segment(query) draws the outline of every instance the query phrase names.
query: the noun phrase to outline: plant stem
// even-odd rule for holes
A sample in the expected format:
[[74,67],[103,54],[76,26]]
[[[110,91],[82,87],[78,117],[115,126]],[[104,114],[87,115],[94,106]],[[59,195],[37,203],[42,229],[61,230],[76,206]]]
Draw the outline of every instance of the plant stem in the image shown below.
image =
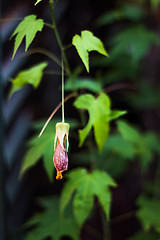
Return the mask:
[[61,67],[61,63],[59,59],[53,54],[47,50],[42,48],[34,48],[30,50],[29,50],[25,53],[21,55],[22,57],[29,56],[29,55],[38,53],[42,54],[46,56],[52,60],[57,63],[57,65]]
[[[38,136],[38,138],[40,138],[48,124],[52,118],[58,110],[62,105],[62,103],[61,101],[53,111],[45,123],[45,124],[42,129]],[[70,93],[72,94],[67,95],[64,100],[64,102],[68,101],[70,98],[75,97],[75,93]]]
[[65,64],[66,73],[69,75],[70,75],[70,69],[69,65],[65,52],[60,36],[58,31],[55,19],[54,12],[53,0],[49,0],[50,11],[52,20],[53,27],[56,37],[58,44],[61,50],[63,59]]
[[101,208],[101,213],[100,211],[103,226],[103,240],[110,240],[111,238],[110,233],[110,229],[109,222],[107,222],[106,217],[102,209]]
[[63,59],[63,55],[62,57],[62,122],[64,122],[64,68]]

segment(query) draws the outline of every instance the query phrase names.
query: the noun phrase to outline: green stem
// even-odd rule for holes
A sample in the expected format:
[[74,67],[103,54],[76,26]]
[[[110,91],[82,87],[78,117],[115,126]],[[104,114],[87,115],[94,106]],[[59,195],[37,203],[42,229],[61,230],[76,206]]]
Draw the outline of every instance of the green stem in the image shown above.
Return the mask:
[[102,209],[100,215],[101,213],[101,217],[103,226],[103,240],[110,240],[111,238],[110,233],[110,229],[109,222],[107,222],[106,217]]
[[63,57],[62,58],[62,122],[64,122],[64,70]]
[[59,59],[53,54],[45,49],[41,48],[34,48],[32,49],[27,51],[26,53],[22,54],[22,58],[24,56],[28,56],[32,54],[39,53],[44,55],[51,59],[55,62],[57,63],[57,65],[61,67],[61,63]]
[[61,50],[63,59],[65,64],[66,73],[69,75],[70,75],[70,69],[69,65],[65,52],[60,36],[58,31],[55,19],[54,12],[53,0],[49,0],[50,11],[52,20],[53,27],[56,37],[58,44]]

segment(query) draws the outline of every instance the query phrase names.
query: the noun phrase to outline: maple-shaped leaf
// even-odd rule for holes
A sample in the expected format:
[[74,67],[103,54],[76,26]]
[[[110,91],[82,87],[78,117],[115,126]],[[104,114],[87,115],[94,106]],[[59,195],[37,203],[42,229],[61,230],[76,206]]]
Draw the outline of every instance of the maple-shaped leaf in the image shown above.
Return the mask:
[[61,238],[65,236],[69,237],[74,240],[78,240],[79,238],[79,230],[74,219],[71,215],[69,210],[66,217],[61,216],[59,212],[59,199],[57,198],[48,197],[48,198],[41,199],[39,200],[40,206],[44,209],[43,212],[35,214],[25,225],[25,226],[30,228],[32,227],[25,238],[25,240],[44,240],[49,238],[50,239],[58,240],[63,239]]
[[25,85],[30,84],[35,88],[37,88],[39,85],[41,81],[43,75],[43,71],[46,66],[49,65],[45,62],[42,62],[26,70],[24,70],[18,73],[18,75],[13,79],[11,79],[12,85],[9,93],[9,97],[11,97],[12,94],[17,91],[24,87]]
[[31,43],[35,37],[35,36],[38,31],[42,31],[43,25],[44,27],[44,23],[43,19],[36,19],[36,15],[28,15],[30,16],[26,16],[19,24],[12,35],[11,38],[15,36],[16,35],[15,39],[14,48],[12,59],[14,58],[15,54],[23,39],[24,37],[26,41],[25,50],[26,52],[28,48]]
[[[55,123],[53,120],[47,127],[43,134],[40,138],[38,138],[38,134],[30,140],[29,140],[28,144],[29,148],[25,155],[23,160],[21,169],[20,173],[20,177],[22,177],[27,170],[35,165],[38,161],[42,159],[43,160],[43,164],[46,171],[50,180],[52,181],[53,179],[53,174],[54,170],[53,159],[54,148],[53,145],[55,134]],[[38,123],[39,128],[38,128],[40,132],[40,130],[44,124],[44,122],[41,124]]]
[[94,201],[94,196],[97,196],[100,203],[104,211],[107,218],[109,218],[111,199],[111,193],[109,187],[110,186],[116,186],[116,183],[114,181],[106,172],[98,170],[94,170],[93,172],[89,173],[86,169],[80,168],[79,168],[67,174],[68,178],[68,180],[65,185],[62,192],[60,208],[62,213],[71,199],[73,193],[76,191],[73,202],[74,211],[74,215],[77,222],[80,227],[81,227],[89,215],[93,207]]
[[160,202],[159,200],[151,199],[145,196],[140,196],[138,199],[137,203],[140,208],[138,210],[136,214],[139,219],[141,222],[145,230],[148,230],[152,228],[159,233],[160,233]]
[[111,107],[110,99],[109,98],[106,94],[102,93],[100,93],[100,94],[96,99],[93,95],[89,94],[85,94],[78,97],[74,103],[74,106],[79,109],[85,109],[88,111],[89,115],[89,120],[85,128],[79,131],[80,142],[80,146],[81,146],[89,133],[91,130],[93,126],[94,129],[94,134],[96,142],[100,151],[102,150],[105,142],[108,136],[109,130],[109,121],[118,117],[126,113],[125,111],[111,111],[110,107]]
[[89,72],[89,52],[92,51],[96,51],[105,56],[108,56],[108,54],[104,48],[103,44],[99,38],[95,37],[92,33],[92,32],[86,30],[81,32],[81,36],[77,35],[74,36],[72,40],[72,44],[76,47],[77,51],[85,66],[88,72]]

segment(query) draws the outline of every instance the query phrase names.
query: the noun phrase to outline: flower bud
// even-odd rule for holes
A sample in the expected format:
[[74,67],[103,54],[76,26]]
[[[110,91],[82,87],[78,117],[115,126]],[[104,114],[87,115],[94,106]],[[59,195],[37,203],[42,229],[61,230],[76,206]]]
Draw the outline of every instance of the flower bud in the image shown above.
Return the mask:
[[[63,176],[62,177],[62,172],[68,169],[68,156],[66,151],[65,142],[66,140],[67,142],[67,152],[68,150],[69,145],[68,140],[69,129],[69,125],[70,124],[61,122],[56,124],[56,133],[54,145],[55,152],[53,158],[54,165],[57,171],[57,174],[56,179],[61,180]],[[57,140],[58,137],[58,142]],[[57,146],[56,144],[57,141]]]

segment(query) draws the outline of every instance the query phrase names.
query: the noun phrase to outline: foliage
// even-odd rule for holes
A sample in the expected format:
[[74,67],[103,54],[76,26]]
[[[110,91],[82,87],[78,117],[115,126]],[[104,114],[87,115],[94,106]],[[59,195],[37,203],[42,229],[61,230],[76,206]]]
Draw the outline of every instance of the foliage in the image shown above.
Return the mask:
[[110,101],[109,97],[105,94],[104,93],[100,93],[100,95],[96,98],[95,98],[90,94],[86,94],[79,97],[77,99],[74,103],[74,106],[79,109],[86,109],[89,113],[89,120],[87,125],[83,130],[79,130],[80,143],[80,147],[82,145],[87,136],[91,130],[92,126],[94,129],[94,134],[96,142],[100,151],[102,150],[105,142],[108,136],[109,130],[109,121],[122,115],[126,113],[125,111],[111,111],[110,106]]
[[25,85],[30,84],[35,88],[37,88],[39,85],[43,76],[43,72],[44,68],[46,68],[48,64],[45,61],[34,66],[29,69],[19,72],[17,76],[13,79],[11,79],[12,85],[11,89],[10,90],[9,96],[12,96],[14,92],[18,91],[19,90],[25,86]]
[[139,157],[142,169],[145,170],[151,160],[152,160],[154,152],[159,153],[159,141],[156,137],[155,135],[147,133],[148,134],[142,134],[135,128],[123,121],[118,121],[117,123],[118,129],[124,140],[132,144],[136,153]]
[[[150,167],[154,167],[156,157],[160,157],[160,143],[158,134],[151,131],[146,131],[144,125],[142,130],[142,111],[159,106],[159,86],[153,87],[144,76],[145,60],[153,44],[158,44],[158,37],[154,30],[150,30],[146,21],[149,15],[147,10],[137,1],[134,5],[127,2],[119,6],[115,3],[116,7],[99,18],[95,25],[97,28],[108,29],[102,33],[105,40],[106,45],[89,30],[82,31],[80,36],[76,34],[72,39],[72,44],[76,49],[87,71],[92,67],[98,67],[98,71],[93,72],[96,76],[86,77],[86,75],[80,76],[82,68],[78,66],[74,71],[67,71],[68,62],[64,47],[59,36],[54,16],[55,1],[50,0],[49,4],[52,16],[52,29],[55,33],[64,61],[64,70],[67,78],[64,89],[72,92],[75,97],[73,106],[80,112],[80,123],[71,128],[71,135],[76,145],[78,138],[76,131],[79,127],[79,146],[84,148],[73,150],[71,145],[71,165],[59,199],[53,197],[40,200],[40,205],[44,210],[31,218],[25,226],[31,227],[25,240],[52,238],[57,240],[65,236],[75,239],[79,239],[80,231],[90,216],[94,207],[94,201],[96,197],[107,220],[102,219],[105,230],[109,228],[106,224],[110,217],[112,198],[112,191],[110,187],[116,187],[116,182],[121,185],[121,177],[125,182],[132,169],[132,163],[136,163],[136,173],[141,180],[139,185],[143,185],[141,191],[131,201],[132,206],[135,207],[134,201],[137,201],[138,209],[134,209],[136,217],[147,232],[138,232],[129,238],[131,240],[146,239],[158,240],[160,232],[160,203],[155,191],[159,182],[158,173],[155,177],[153,173],[149,174]],[[35,136],[28,141],[28,148],[22,164],[20,175],[22,177],[26,171],[35,165],[41,159],[50,180],[52,182],[54,169],[52,162],[53,154],[53,141],[55,134],[55,121],[49,124],[41,137]],[[26,41],[26,52],[38,32],[43,30],[44,23],[43,19],[36,19],[36,15],[29,15],[20,23],[12,35],[15,39],[13,57],[25,37]],[[39,85],[47,63],[43,62],[19,73],[12,81],[12,87],[10,95],[30,83],[36,89]],[[112,87],[107,85],[114,82],[120,82],[112,88],[119,91],[121,84],[127,89],[128,94],[119,98],[118,94],[112,94],[115,101],[114,110],[117,101],[119,105],[124,103],[125,109],[132,107],[127,116],[128,122],[116,119],[127,113],[126,111],[112,110],[109,94]],[[90,51],[96,51],[105,56],[95,56],[89,62],[89,55]],[[45,122],[34,125],[39,132]],[[159,1],[151,0],[152,8],[156,8]],[[110,48],[110,58],[108,54],[105,49],[105,45]],[[93,128],[94,136],[98,149],[96,148],[91,130]],[[150,198],[146,193],[150,182]],[[111,125],[111,121],[115,119],[115,124]],[[36,5],[43,0],[37,0]],[[158,119],[160,115],[155,111]],[[135,89],[134,93],[128,90]],[[45,25],[51,28],[51,24]],[[62,85],[62,96],[63,94],[63,83]],[[93,96],[90,92],[97,94]]]
[[159,239],[159,235],[153,232],[139,232],[137,233],[128,239],[129,240],[155,240]]
[[68,180],[63,190],[61,198],[61,212],[63,212],[71,198],[71,197],[75,190],[76,190],[76,194],[75,194],[73,202],[74,212],[75,218],[80,228],[89,215],[91,210],[93,207],[94,200],[94,196],[97,196],[100,203],[105,213],[107,218],[109,218],[110,207],[111,199],[111,195],[110,191],[109,186],[116,186],[115,182],[114,181],[107,173],[103,171],[95,170],[94,171],[90,173],[85,170],[87,169],[80,168],[78,169],[72,170],[72,172],[68,173],[67,176],[68,176]]
[[106,13],[102,16],[96,21],[96,25],[97,27],[101,27],[107,24],[111,24],[115,22],[116,21],[123,21],[121,20],[126,19],[132,21],[136,21],[141,20],[144,16],[143,10],[140,7],[131,5],[122,5],[120,8]]
[[99,93],[102,89],[101,83],[94,80],[95,79],[85,78],[77,78],[71,79],[71,78],[67,80],[65,84],[65,90],[68,91],[72,91],[72,81],[74,85],[74,89],[76,90],[80,90],[83,89],[88,90],[95,93]]
[[140,196],[137,201],[139,208],[137,212],[137,216],[140,220],[145,230],[148,230],[153,227],[154,229],[155,230],[160,233],[160,217],[159,219],[160,211],[160,202],[158,200],[147,198],[149,197],[144,196]]
[[25,240],[43,240],[49,237],[52,239],[56,240],[60,240],[62,236],[67,236],[75,240],[78,240],[79,231],[77,226],[76,225],[74,220],[69,211],[68,212],[66,217],[60,215],[59,210],[59,203],[58,198],[49,197],[49,198],[40,199],[39,202],[40,206],[44,209],[43,212],[34,215],[25,225],[28,227],[33,227],[32,231],[29,232],[25,238]]
[[89,72],[89,56],[88,56],[90,51],[96,51],[105,56],[108,56],[107,52],[105,50],[102,42],[89,31],[82,31],[81,34],[81,36],[77,35],[74,36],[72,42],[72,44],[76,47],[77,51],[83,62],[88,72]]
[[[53,179],[53,174],[54,168],[53,164],[51,160],[53,159],[54,148],[53,148],[55,133],[55,122],[51,123],[50,123],[48,127],[41,137],[39,139],[37,134],[33,138],[29,140],[28,145],[28,150],[25,155],[24,158],[21,168],[20,177],[22,177],[27,170],[32,167],[41,159],[43,159],[43,164],[46,171],[50,180],[52,181]],[[35,125],[36,130],[38,126],[39,132],[42,127],[43,121],[41,124],[38,123],[36,124]]]
[[11,37],[11,38],[15,36],[16,35],[15,39],[13,55],[12,57],[13,59],[15,55],[17,51],[17,50],[21,43],[24,37],[25,37],[26,42],[25,51],[29,50],[28,49],[28,48],[35,37],[35,36],[38,31],[42,31],[44,25],[44,21],[41,19],[36,19],[36,16],[34,15],[29,15],[24,18],[17,27]]
[[115,45],[111,52],[111,58],[115,59],[116,58],[121,54],[125,54],[131,57],[132,57],[132,59],[133,63],[137,63],[145,56],[148,51],[151,44],[157,44],[158,40],[157,35],[153,32],[149,30],[144,26],[142,24],[138,24],[130,28],[130,27],[125,29],[117,34],[111,38],[111,43]]

